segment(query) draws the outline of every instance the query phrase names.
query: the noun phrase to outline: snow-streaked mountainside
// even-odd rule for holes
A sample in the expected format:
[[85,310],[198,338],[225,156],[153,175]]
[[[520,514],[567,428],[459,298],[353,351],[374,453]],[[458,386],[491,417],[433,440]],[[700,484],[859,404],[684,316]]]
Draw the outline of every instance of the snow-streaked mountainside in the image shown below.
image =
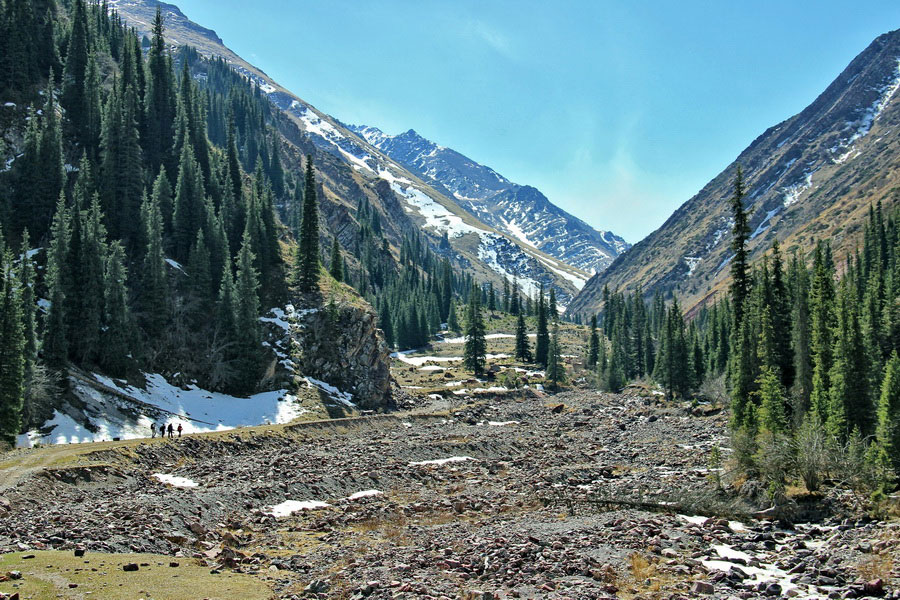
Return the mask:
[[[225,46],[215,32],[194,24],[176,6],[152,0],[111,0],[109,4],[142,33],[148,33],[157,5],[163,9],[167,39],[195,47],[204,55],[222,57],[237,71],[256,83],[261,91],[303,132],[305,139],[287,139],[301,148],[314,147],[320,155],[317,166],[323,187],[323,201],[342,206],[343,215],[363,197],[367,197],[381,209],[398,233],[407,230],[407,225],[425,232],[436,249],[445,235],[450,244],[449,257],[460,268],[468,270],[481,280],[517,280],[524,293],[533,294],[541,286],[555,288],[560,305],[565,306],[590,277],[592,273],[543,251],[539,246],[522,240],[507,228],[497,228],[490,222],[475,217],[447,190],[424,180],[330,116],[322,112],[276,83],[262,71],[244,60]],[[329,226],[340,228],[342,217],[327,219]]]
[[871,206],[880,201],[889,206],[900,196],[900,29],[877,37],[804,111],[763,132],[734,162],[681,207],[660,228],[621,256],[603,273],[592,278],[568,309],[584,315],[600,310],[604,285],[611,289],[676,292],[689,308],[719,296],[729,275],[732,214],[728,204],[738,164],[743,168],[747,195],[745,202],[751,233],[750,249],[753,260],[761,256],[776,238],[787,252],[799,251],[806,258],[818,239],[830,239],[838,261],[861,243],[861,227]]
[[553,204],[536,188],[513,183],[489,167],[480,164],[454,150],[437,144],[421,136],[412,129],[398,135],[388,135],[376,127],[347,125],[347,127],[428,183],[456,199],[461,206],[478,219],[524,243],[539,249],[547,254],[590,273],[601,272],[620,254],[630,247],[623,239],[607,231],[599,231]]

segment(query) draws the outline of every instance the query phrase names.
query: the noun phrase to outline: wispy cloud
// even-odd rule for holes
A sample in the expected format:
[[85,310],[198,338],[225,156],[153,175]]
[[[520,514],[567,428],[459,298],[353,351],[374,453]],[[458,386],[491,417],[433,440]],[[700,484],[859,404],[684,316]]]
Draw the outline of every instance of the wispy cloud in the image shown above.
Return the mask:
[[516,54],[513,40],[506,34],[502,31],[483,21],[478,19],[473,19],[467,22],[465,33],[469,36],[482,42],[498,53],[510,59],[516,58]]

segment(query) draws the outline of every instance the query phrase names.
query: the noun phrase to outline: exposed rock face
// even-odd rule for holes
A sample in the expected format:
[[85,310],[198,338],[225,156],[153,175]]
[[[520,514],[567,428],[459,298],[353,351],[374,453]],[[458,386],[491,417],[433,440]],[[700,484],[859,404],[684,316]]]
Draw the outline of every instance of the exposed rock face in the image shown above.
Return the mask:
[[291,329],[300,373],[325,382],[344,392],[352,393],[352,401],[363,409],[382,409],[392,405],[390,381],[389,353],[382,331],[377,328],[374,314],[366,307],[350,304],[331,304],[319,309],[300,310],[296,312],[297,327]]
[[630,247],[623,239],[607,231],[599,231],[551,203],[543,193],[533,187],[519,185],[508,180],[489,167],[479,164],[452,149],[440,146],[411,130],[395,136],[388,135],[374,127],[350,125],[349,129],[430,184],[458,202],[460,206],[478,219],[528,245],[589,273],[601,272],[620,254]]

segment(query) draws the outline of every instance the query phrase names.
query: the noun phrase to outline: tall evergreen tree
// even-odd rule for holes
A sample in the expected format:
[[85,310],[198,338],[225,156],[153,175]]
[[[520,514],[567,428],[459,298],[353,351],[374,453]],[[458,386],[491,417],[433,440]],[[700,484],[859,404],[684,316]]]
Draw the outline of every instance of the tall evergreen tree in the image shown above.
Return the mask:
[[50,303],[47,315],[45,319],[42,352],[44,359],[51,367],[60,368],[67,362],[68,352],[65,307],[68,277],[67,260],[69,253],[69,217],[65,201],[65,196],[61,193],[51,229],[51,243],[48,251],[47,284]]
[[[142,281],[138,303],[141,325],[149,339],[157,339],[161,336],[168,320],[168,299],[169,293],[165,257],[163,246],[163,218],[161,213],[159,199],[161,186],[155,185],[153,196],[142,204],[141,217],[146,245],[141,273]],[[166,179],[162,172],[157,181]]]
[[101,362],[105,370],[113,376],[125,377],[130,362],[131,338],[132,332],[127,300],[125,253],[124,249],[118,241],[114,241],[110,246],[106,264],[103,298],[104,304],[101,355]]
[[301,292],[308,293],[317,289],[319,273],[319,240],[318,207],[315,176],[312,156],[310,154],[307,158],[303,209],[303,218],[301,226],[301,235],[298,246],[297,267],[297,281]]
[[176,103],[172,70],[166,51],[164,35],[164,21],[160,7],[157,7],[153,25],[153,35],[147,61],[148,79],[144,103],[146,114],[146,134],[143,138],[149,174],[159,173],[164,166],[172,171],[175,167],[172,151],[174,140],[174,125],[176,110]]
[[249,236],[245,235],[237,259],[237,273],[234,290],[235,326],[235,338],[238,342],[236,385],[244,391],[251,391],[255,388],[259,375],[259,348],[261,341],[261,334],[259,326],[259,299],[258,294],[259,286],[258,275],[254,266],[255,258],[250,250],[251,244]]
[[738,166],[734,182],[734,190],[730,201],[734,222],[732,230],[732,249],[735,254],[731,261],[731,274],[732,278],[731,289],[732,305],[734,314],[735,330],[739,329],[740,325],[743,321],[745,312],[745,302],[749,295],[751,284],[748,261],[748,253],[746,247],[750,232],[743,200],[745,195],[742,168]]
[[0,311],[0,442],[14,447],[16,437],[20,431],[24,394],[25,358],[25,338],[22,325],[21,297],[18,278],[13,268],[13,259],[11,251],[0,248]]
[[600,346],[600,340],[597,328],[597,319],[596,314],[592,314],[590,322],[590,333],[587,363],[587,367],[594,368],[598,365]]
[[895,470],[900,472],[900,359],[895,351],[886,365],[880,395],[877,412],[876,442],[882,448],[891,461]]
[[480,293],[478,289],[473,286],[466,315],[465,338],[463,361],[464,367],[476,375],[480,375],[484,370],[486,358],[486,346],[485,327],[482,314]]
[[332,277],[339,282],[343,281],[344,276],[343,271],[343,263],[341,259],[340,246],[336,235],[335,237],[334,235],[331,253],[331,259],[329,271]]
[[558,321],[554,321],[552,333],[548,349],[548,355],[546,371],[546,377],[550,382],[554,390],[558,389],[559,385],[565,381],[565,366],[561,354],[561,348],[559,340],[559,326]]
[[525,319],[524,315],[520,311],[517,320],[515,339],[515,355],[516,359],[527,363],[531,362],[533,358],[531,352],[530,345],[528,340]]
[[543,366],[547,365],[549,345],[549,338],[547,309],[544,296],[543,285],[542,285],[539,292],[537,313],[536,351],[535,349],[535,362]]

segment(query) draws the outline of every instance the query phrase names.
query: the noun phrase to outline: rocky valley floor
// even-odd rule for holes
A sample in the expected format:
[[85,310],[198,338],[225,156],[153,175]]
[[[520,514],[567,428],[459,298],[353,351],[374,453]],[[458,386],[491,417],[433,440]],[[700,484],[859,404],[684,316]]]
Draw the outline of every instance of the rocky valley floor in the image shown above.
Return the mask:
[[[796,523],[752,518],[753,505],[728,503],[716,496],[710,464],[711,448],[724,443],[725,415],[656,401],[658,397],[576,390],[552,396],[514,393],[470,399],[460,395],[440,415],[428,411],[245,430],[167,440],[113,443],[70,457],[57,448],[15,451],[0,467],[0,596],[83,598],[120,597],[98,591],[99,579],[76,584],[76,573],[89,567],[105,575],[104,585],[154,573],[168,593],[146,584],[138,597],[257,597],[259,592],[241,592],[235,576],[251,580],[273,598],[614,598],[899,597],[900,524],[872,520],[853,510],[850,497],[834,494],[794,513]],[[84,549],[83,566],[69,566],[52,577],[53,596],[30,593],[26,583],[37,576],[37,562],[70,557]],[[204,589],[171,596],[171,588],[189,580],[188,568],[204,573]],[[131,564],[139,570],[124,572],[115,554],[144,556]],[[3,575],[16,570],[22,579]]]

